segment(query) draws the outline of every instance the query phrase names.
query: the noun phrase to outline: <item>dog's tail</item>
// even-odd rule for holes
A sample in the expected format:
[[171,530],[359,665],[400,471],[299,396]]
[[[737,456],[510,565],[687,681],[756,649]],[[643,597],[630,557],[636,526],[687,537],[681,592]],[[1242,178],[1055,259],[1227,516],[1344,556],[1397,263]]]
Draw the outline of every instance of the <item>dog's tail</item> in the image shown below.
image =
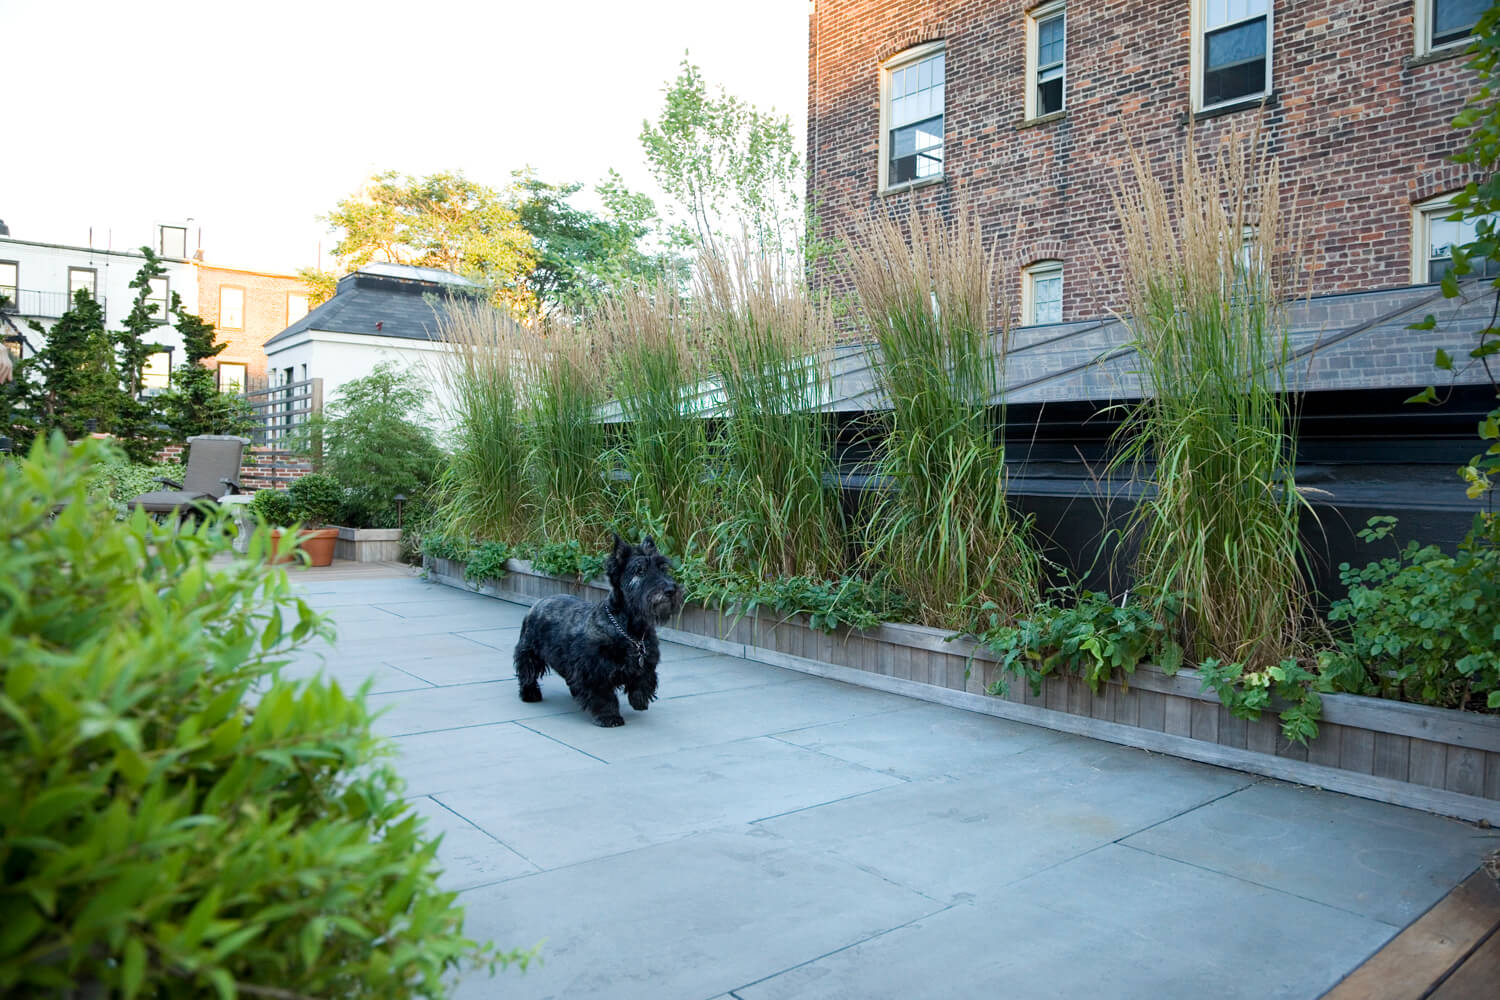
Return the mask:
[[514,667],[521,700],[528,702],[537,702],[542,700],[542,694],[538,682],[547,669],[546,663],[533,651],[523,628],[514,653]]

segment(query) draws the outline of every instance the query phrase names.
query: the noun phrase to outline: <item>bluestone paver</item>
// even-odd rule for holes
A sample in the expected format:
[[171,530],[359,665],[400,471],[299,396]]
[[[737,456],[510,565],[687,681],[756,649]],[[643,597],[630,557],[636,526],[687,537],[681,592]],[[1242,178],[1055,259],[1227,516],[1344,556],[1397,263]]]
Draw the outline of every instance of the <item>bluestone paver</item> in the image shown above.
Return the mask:
[[1460,827],[1467,835],[1455,835],[1454,822],[1432,815],[1311,788],[1264,781],[1238,795],[1208,805],[1126,839],[1128,845],[1356,912],[1399,927],[1411,922],[1473,871],[1476,859],[1496,843],[1494,833],[1473,827]]
[[305,597],[340,623],[338,641],[299,655],[288,671],[299,677],[320,669],[348,688],[371,676],[378,731],[392,738],[413,806],[442,834],[443,886],[462,891],[468,935],[516,948],[541,943],[542,965],[460,982],[460,997],[758,1000],[774,998],[1059,997],[1317,997],[1473,870],[1497,836],[1468,824],[913,700],[665,642],[658,701],[614,730],[593,726],[553,675],[543,679],[543,702],[520,702],[509,658],[526,608],[411,579],[323,580],[299,573]]
[[1158,1000],[1162,998],[1316,998],[1392,935],[1390,926],[1212,872],[1111,844],[1002,890],[733,992],[741,1000],[854,1000],[867,997],[1109,998],[1113,1000]]

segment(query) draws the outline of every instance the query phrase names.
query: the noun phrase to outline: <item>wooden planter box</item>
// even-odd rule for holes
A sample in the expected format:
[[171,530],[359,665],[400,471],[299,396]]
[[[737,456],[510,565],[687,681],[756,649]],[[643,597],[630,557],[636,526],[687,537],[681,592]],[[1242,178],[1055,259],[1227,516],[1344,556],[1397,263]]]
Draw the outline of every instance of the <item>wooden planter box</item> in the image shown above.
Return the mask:
[[[884,625],[869,631],[841,629],[831,635],[812,629],[806,616],[784,617],[765,611],[744,615],[689,604],[661,635],[664,639],[991,715],[1460,818],[1500,824],[1500,717],[1343,694],[1324,695],[1319,737],[1305,747],[1285,740],[1273,712],[1254,722],[1232,717],[1213,692],[1202,691],[1196,670],[1184,668],[1173,676],[1144,664],[1123,684],[1113,681],[1097,696],[1078,676],[1050,675],[1038,696],[1024,680],[1011,678],[1005,697],[986,693],[999,673],[995,659],[969,639],[948,640],[948,631],[909,625]],[[587,584],[537,574],[526,561],[510,560],[507,577],[472,585],[463,578],[463,563],[427,558],[428,575],[438,582],[525,604],[558,592],[599,599],[608,589],[601,581]]]
[[357,562],[386,562],[399,561],[401,557],[401,543],[402,533],[400,529],[357,529],[339,526],[334,555],[336,559]]

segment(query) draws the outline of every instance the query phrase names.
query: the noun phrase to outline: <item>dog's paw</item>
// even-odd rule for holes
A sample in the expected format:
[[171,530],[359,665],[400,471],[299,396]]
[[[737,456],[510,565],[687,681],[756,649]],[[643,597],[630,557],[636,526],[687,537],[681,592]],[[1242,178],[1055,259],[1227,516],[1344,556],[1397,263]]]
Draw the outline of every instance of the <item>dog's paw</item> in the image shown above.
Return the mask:
[[637,711],[646,711],[649,706],[650,700],[643,692],[633,691],[628,694],[628,699],[631,707]]
[[619,715],[606,716],[598,717],[594,720],[596,725],[607,728],[622,726],[624,725],[624,719]]
[[539,702],[543,700],[542,693],[538,687],[533,685],[529,687],[523,687],[520,691],[520,697],[523,702]]

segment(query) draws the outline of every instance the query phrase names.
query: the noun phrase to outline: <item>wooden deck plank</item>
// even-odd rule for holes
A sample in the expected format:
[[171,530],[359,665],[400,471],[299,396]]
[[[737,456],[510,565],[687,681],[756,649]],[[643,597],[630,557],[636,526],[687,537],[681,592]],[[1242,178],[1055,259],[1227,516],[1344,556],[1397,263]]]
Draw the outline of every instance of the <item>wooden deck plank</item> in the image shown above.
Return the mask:
[[1462,963],[1500,926],[1500,886],[1482,870],[1478,870],[1326,994],[1322,1000],[1405,1000],[1427,996],[1432,987]]
[[1495,931],[1431,995],[1431,1000],[1493,1000],[1500,991],[1500,931]]

